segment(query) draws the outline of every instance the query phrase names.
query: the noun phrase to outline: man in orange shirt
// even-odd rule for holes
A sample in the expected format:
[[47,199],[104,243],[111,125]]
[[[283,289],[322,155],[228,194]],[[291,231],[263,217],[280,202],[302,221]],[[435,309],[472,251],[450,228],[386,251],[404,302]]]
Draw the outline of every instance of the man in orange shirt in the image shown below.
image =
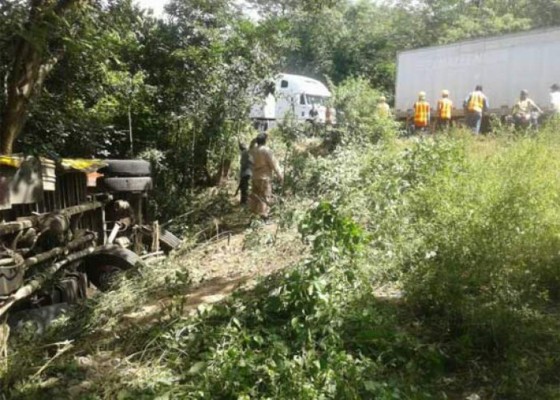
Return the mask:
[[430,104],[426,100],[426,92],[420,92],[418,96],[418,101],[414,103],[413,109],[414,113],[414,125],[415,131],[420,132],[424,132],[428,129],[430,121],[431,113]]
[[438,122],[438,129],[443,130],[448,130],[451,126],[452,115],[453,103],[451,99],[449,99],[449,90],[442,90],[442,98],[438,102],[437,108]]

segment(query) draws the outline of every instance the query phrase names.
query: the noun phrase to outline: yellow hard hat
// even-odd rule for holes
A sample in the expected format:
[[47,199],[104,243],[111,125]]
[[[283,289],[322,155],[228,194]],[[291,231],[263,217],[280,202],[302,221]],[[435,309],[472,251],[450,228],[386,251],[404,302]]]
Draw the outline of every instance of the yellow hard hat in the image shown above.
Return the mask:
[[442,95],[445,96],[449,96],[449,90],[446,89],[442,91]]
[[425,98],[426,96],[426,92],[422,91],[420,93],[419,91],[418,97],[421,98]]

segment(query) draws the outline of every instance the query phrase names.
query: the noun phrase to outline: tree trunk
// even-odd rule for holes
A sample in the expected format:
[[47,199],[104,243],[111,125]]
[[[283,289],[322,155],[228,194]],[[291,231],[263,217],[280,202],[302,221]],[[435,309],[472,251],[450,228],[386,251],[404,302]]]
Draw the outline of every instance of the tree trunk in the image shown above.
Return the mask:
[[0,154],[11,155],[13,152],[13,143],[23,128],[26,111],[25,105],[20,101],[18,101],[18,105],[13,106],[8,103],[6,112],[4,113],[2,129],[0,133],[1,142],[0,145]]
[[34,92],[34,88],[38,79],[39,71],[41,66],[39,54],[30,44],[22,39],[20,39],[13,67],[9,78],[7,92],[7,99],[2,119],[2,125],[0,129],[0,154],[11,154],[13,151],[13,144],[16,139],[22,130],[24,125],[29,102]]
[[128,119],[129,131],[130,151],[130,158],[134,158],[134,146],[133,137],[132,122],[131,105],[129,102],[127,111]]
[[232,162],[232,160],[226,159],[224,159],[220,164],[217,171],[212,180],[214,186],[222,186],[226,184],[231,166]]
[[[20,36],[16,45],[13,65],[8,77],[7,88],[7,96],[0,128],[0,154],[10,155],[13,151],[13,144],[21,132],[24,126],[30,102],[35,94],[40,90],[47,75],[57,62],[62,52],[56,56],[49,55],[47,51],[48,47],[48,32],[43,40],[37,37],[37,43],[32,43]],[[52,12],[59,15],[72,5],[78,3],[79,0],[59,0],[54,8],[47,7],[51,1],[45,0],[32,0],[27,27],[28,34],[35,27],[44,24],[43,18],[45,12]],[[48,31],[48,26],[44,26],[45,31]]]

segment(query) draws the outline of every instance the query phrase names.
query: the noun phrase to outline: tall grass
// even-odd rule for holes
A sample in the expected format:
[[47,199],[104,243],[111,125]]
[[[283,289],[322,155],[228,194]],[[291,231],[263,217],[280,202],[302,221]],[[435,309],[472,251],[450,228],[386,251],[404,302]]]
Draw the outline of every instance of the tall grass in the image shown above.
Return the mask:
[[560,328],[558,308],[560,296],[560,130],[552,123],[538,134],[505,133],[486,138],[474,138],[462,131],[453,131],[451,135],[417,138],[395,145],[387,144],[351,143],[328,157],[306,161],[299,173],[298,189],[311,195],[331,200],[367,230],[369,240],[367,273],[374,280],[392,280],[404,290],[406,303],[423,336],[439,344],[445,355],[445,374],[471,378],[459,379],[460,385],[478,388],[486,397],[507,399],[558,398],[560,378],[554,371],[560,369]]
[[[351,141],[325,156],[292,154],[287,191],[293,197],[283,208],[282,222],[288,224],[301,215],[299,230],[312,255],[290,269],[259,283],[255,289],[235,295],[228,301],[189,317],[170,311],[162,326],[137,327],[119,340],[121,355],[143,367],[144,375],[112,377],[109,384],[86,391],[92,398],[117,395],[123,398],[167,398],[394,399],[464,398],[473,393],[489,399],[557,399],[560,385],[560,311],[560,136],[552,126],[535,136],[511,136],[476,139],[462,132],[395,142],[391,135]],[[121,292],[136,302],[168,285],[171,292],[183,290],[189,283],[179,264],[148,286],[132,281],[122,287]],[[109,294],[92,310],[92,320],[113,327],[102,315],[114,315],[119,294]],[[379,296],[374,287],[390,284],[402,289],[402,296]],[[72,361],[62,357],[53,363],[54,374]],[[20,389],[16,394],[36,393]],[[26,383],[38,390],[39,383]],[[53,378],[47,371],[41,379]]]
[[[480,157],[471,151],[451,163],[462,167],[439,170],[426,182],[411,193],[408,211],[415,218],[413,229],[423,242],[402,266],[405,270],[404,285],[410,303],[439,337],[444,338],[451,347],[453,363],[464,365],[475,360],[492,361],[495,369],[490,375],[497,393],[508,398],[529,398],[539,392],[538,398],[544,398],[560,381],[554,371],[560,368],[560,335],[557,310],[560,290],[560,157],[560,141],[555,131],[546,131],[536,138],[524,137],[504,142],[488,156]],[[480,149],[480,142],[473,147]]]

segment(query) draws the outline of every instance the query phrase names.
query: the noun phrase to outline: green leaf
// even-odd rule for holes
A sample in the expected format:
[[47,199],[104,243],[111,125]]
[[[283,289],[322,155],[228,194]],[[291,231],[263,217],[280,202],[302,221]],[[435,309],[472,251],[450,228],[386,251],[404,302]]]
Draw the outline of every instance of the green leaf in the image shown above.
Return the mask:
[[196,375],[200,373],[205,369],[207,364],[203,361],[199,361],[192,365],[190,369],[188,370],[187,374],[190,375]]

